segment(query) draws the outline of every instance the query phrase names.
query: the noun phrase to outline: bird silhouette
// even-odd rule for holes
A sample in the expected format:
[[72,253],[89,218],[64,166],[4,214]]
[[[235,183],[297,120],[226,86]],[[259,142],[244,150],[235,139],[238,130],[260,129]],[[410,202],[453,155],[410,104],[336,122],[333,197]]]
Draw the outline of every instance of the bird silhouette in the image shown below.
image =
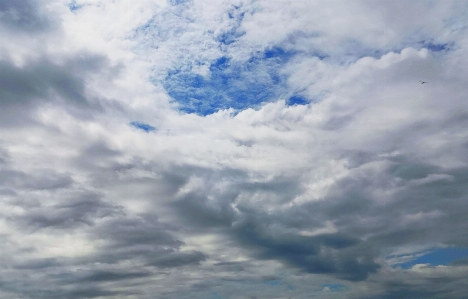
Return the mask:
[[429,82],[421,81],[420,80],[421,84],[424,84]]

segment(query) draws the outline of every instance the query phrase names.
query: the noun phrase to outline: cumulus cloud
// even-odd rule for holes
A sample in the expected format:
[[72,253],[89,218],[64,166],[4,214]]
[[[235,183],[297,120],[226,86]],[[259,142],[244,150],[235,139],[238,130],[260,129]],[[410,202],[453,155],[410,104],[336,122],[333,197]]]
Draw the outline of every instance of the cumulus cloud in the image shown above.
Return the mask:
[[467,291],[467,180],[468,108],[466,97],[468,51],[466,3],[458,1],[327,2],[305,1],[179,1],[36,0],[6,1],[0,2],[0,206],[1,242],[0,298],[268,298],[462,298]]

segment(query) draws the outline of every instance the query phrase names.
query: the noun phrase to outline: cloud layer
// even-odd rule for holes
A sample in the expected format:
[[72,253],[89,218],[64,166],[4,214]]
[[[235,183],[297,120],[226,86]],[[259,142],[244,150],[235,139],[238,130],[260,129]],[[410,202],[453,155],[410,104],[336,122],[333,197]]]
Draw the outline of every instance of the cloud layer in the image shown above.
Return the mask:
[[468,102],[466,98],[468,51],[468,5],[462,1],[328,1],[191,1],[24,0],[0,2],[0,240],[0,298],[248,298],[462,298],[468,290],[468,239],[466,234],[468,205]]

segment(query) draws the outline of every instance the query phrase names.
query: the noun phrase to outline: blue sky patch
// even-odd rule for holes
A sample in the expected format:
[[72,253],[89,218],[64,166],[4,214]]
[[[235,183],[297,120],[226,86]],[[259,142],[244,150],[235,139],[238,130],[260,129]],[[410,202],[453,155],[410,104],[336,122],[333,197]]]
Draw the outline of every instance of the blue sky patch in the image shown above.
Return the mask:
[[170,4],[173,5],[173,6],[182,4],[189,1],[190,0],[169,0]]
[[72,10],[72,12],[77,10],[83,7],[83,5],[78,5],[75,0],[73,0],[68,6],[70,10],[71,12]]
[[286,101],[286,105],[290,106],[299,105],[306,105],[310,102],[307,99],[299,95],[295,95],[291,97]]
[[245,32],[239,29],[244,18],[246,12],[241,10],[241,6],[233,6],[232,9],[227,12],[230,23],[230,29],[229,29],[217,36],[216,40],[223,45],[229,45],[235,42],[237,39],[245,34]]
[[282,284],[281,281],[277,280],[272,280],[270,281],[264,281],[263,284],[266,284],[272,286],[278,286]]
[[451,247],[447,248],[438,248],[433,250],[428,253],[421,256],[411,261],[400,264],[394,266],[399,266],[404,269],[408,269],[412,267],[417,264],[428,264],[432,266],[447,265],[457,260],[460,260],[468,257],[468,248]]
[[133,121],[129,124],[132,126],[136,128],[144,131],[147,132],[155,131],[156,129],[156,128],[148,124],[143,123],[135,121]]
[[[210,73],[206,77],[182,68],[169,71],[163,85],[168,93],[179,105],[180,110],[187,113],[195,113],[202,116],[211,114],[223,109],[232,108],[236,110],[241,110],[258,107],[263,103],[276,100],[287,91],[285,77],[278,72],[281,66],[295,54],[276,47],[253,56],[246,62],[233,61],[230,57],[224,56],[212,62],[209,67]],[[291,104],[306,104],[306,100],[299,96],[293,96],[290,100]]]
[[234,27],[229,30],[219,35],[216,39],[219,42],[224,45],[229,45],[233,43],[239,38],[245,34],[245,32],[244,31],[240,31],[239,32],[238,27]]
[[264,53],[264,58],[269,59],[278,59],[281,61],[286,61],[293,57],[296,53],[297,52],[291,51],[287,51],[279,47],[272,47],[274,48],[267,49]]
[[323,289],[321,290],[328,290],[332,292],[342,292],[347,290],[347,287],[345,285],[339,284],[326,284],[322,285]]
[[452,45],[453,44],[448,43],[438,44],[440,43],[435,43],[431,41],[421,41],[420,44],[425,48],[426,48],[431,51],[436,52],[448,51]]

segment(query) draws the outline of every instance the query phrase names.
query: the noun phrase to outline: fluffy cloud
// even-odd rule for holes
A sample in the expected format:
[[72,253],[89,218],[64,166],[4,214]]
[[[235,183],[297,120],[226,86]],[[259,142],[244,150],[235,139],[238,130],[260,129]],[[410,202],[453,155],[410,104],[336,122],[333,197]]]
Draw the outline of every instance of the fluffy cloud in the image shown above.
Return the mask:
[[[468,107],[466,99],[468,47],[466,14],[468,5],[458,1],[327,2],[303,1],[159,1],[23,0],[0,2],[0,199],[1,246],[0,294],[1,298],[322,298],[461,298],[467,291],[466,251],[468,156]],[[436,259],[445,252],[458,252],[452,258]]]

